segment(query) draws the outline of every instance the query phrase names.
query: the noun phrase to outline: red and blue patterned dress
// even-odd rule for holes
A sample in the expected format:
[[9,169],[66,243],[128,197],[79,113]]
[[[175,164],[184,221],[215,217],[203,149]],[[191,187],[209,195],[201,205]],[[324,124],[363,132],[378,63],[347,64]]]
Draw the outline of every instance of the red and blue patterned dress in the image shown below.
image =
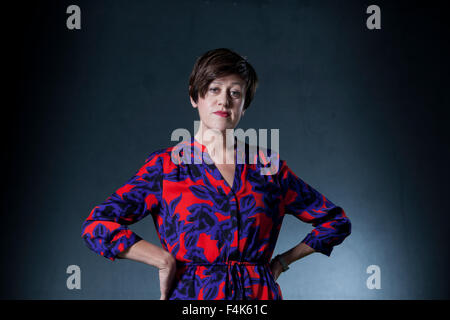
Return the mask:
[[[249,147],[245,142],[245,152],[236,143],[236,167],[233,185],[228,184],[210,158],[205,147],[192,137],[190,141],[184,141],[174,146],[153,152],[134,176],[102,203],[94,208],[82,226],[82,237],[89,248],[110,260],[115,260],[117,254],[142,239],[127,227],[151,214],[162,246],[177,259],[177,273],[168,299],[271,300],[282,299],[282,292],[271,271],[269,265],[285,214],[291,214],[304,222],[311,223],[314,228],[302,242],[328,257],[334,246],[339,244],[351,233],[351,223],[342,208],[337,206],[294,174],[284,160],[278,159],[278,167],[269,174],[261,174],[261,170],[271,166],[262,153],[252,162],[248,161]],[[267,148],[266,156],[272,152]]]

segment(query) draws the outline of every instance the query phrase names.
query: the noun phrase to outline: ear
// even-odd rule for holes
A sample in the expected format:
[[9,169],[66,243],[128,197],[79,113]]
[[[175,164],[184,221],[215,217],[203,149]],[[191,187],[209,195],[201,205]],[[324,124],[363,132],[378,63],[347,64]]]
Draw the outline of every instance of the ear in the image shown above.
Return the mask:
[[[197,108],[197,104],[195,102],[192,98],[190,94],[189,96],[190,96],[191,105],[192,103],[193,108]],[[191,85],[189,85],[189,93],[191,89]]]
[[193,108],[197,108],[198,106],[196,102],[195,104],[195,102],[191,96],[190,95],[190,100],[193,107]]

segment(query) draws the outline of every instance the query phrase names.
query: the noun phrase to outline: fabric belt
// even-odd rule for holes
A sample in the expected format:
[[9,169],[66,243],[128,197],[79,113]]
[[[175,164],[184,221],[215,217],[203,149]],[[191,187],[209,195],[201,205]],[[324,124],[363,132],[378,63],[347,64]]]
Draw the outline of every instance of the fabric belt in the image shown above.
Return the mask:
[[226,286],[225,288],[227,295],[233,299],[237,299],[241,300],[245,299],[245,286],[243,278],[238,266],[264,266],[269,267],[269,262],[260,262],[238,261],[231,260],[227,261],[210,263],[200,262],[192,262],[178,261],[177,259],[177,265],[180,266],[227,266]]
[[240,261],[236,261],[232,260],[220,262],[209,263],[205,262],[191,262],[181,261],[177,260],[177,265],[184,266],[184,265],[188,266],[190,265],[197,266],[213,266],[217,265],[222,266],[230,266],[238,264],[239,265],[252,265],[250,266],[259,265],[265,265],[270,263],[268,262],[258,262]]

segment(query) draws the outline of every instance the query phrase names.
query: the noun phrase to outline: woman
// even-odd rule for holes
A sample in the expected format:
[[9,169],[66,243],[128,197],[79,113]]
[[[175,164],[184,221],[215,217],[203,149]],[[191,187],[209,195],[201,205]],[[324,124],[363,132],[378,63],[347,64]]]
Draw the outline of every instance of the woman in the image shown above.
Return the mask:
[[[159,268],[161,299],[282,299],[282,292],[276,281],[282,271],[287,270],[289,264],[314,252],[330,255],[334,246],[339,244],[350,234],[351,224],[342,208],[336,206],[292,172],[284,160],[280,160],[276,172],[262,175],[260,170],[267,166],[267,161],[250,162],[249,147],[245,142],[245,150],[238,148],[236,139],[230,144],[224,143],[237,125],[252,101],[258,82],[256,73],[247,60],[231,50],[222,48],[209,51],[197,59],[190,77],[189,92],[192,106],[198,109],[201,124],[194,137],[187,141],[151,153],[145,163],[135,175],[104,202],[94,208],[83,225],[82,235],[88,247],[108,259],[127,258]],[[283,218],[288,213],[316,227],[298,245],[271,260]],[[152,215],[162,248],[144,240],[126,227],[148,215]],[[185,161],[196,160],[199,154],[202,161]],[[245,158],[245,163],[236,161]]]

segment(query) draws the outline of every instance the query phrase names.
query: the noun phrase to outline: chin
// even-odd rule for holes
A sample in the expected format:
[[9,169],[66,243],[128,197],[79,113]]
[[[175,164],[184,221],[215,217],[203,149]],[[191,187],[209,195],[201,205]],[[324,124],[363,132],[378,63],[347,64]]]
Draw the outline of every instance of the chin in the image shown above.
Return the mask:
[[212,125],[207,124],[206,127],[206,129],[209,129],[214,131],[216,130],[221,132],[225,132],[228,129],[234,129],[234,127],[230,124],[219,124],[215,123],[217,124],[210,124]]
[[217,127],[211,127],[206,130],[210,130],[214,132],[225,132],[227,128]]

